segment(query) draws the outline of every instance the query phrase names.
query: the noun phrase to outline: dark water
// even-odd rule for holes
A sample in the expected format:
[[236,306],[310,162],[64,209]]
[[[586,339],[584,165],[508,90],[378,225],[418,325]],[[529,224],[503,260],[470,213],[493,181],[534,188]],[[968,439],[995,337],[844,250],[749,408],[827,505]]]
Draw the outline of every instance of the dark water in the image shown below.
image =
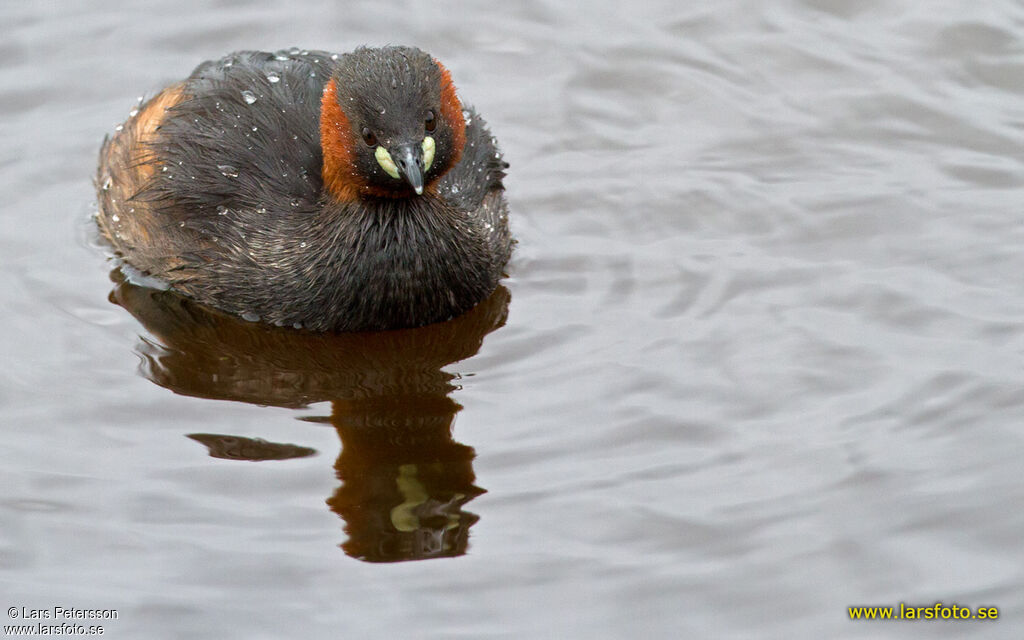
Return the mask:
[[[117,608],[104,635],[117,638],[476,637],[1019,637],[1024,626],[1024,430],[1024,162],[1024,8],[1019,2],[804,1],[645,4],[528,2],[496,8],[454,3],[282,3],[255,8],[243,3],[8,3],[0,11],[0,178],[4,196],[0,252],[0,420],[5,434],[0,465],[0,592],[5,606]],[[303,337],[212,316],[169,296],[123,283],[90,240],[91,178],[99,142],[145,94],[187,74],[197,62],[240,48],[318,47],[344,52],[360,44],[417,44],[447,63],[464,97],[486,116],[512,164],[507,184],[518,247],[504,288],[474,313],[450,324],[384,336]],[[846,606],[940,603],[1000,607],[998,622],[851,622]]]

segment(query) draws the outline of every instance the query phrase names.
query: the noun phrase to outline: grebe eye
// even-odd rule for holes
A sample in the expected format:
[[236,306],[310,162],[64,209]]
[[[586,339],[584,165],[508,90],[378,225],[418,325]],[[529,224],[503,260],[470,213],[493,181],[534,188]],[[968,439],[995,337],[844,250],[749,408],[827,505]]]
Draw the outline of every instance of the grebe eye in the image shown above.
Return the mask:
[[425,128],[427,132],[433,132],[436,127],[436,121],[435,116],[433,110],[428,110],[425,120]]
[[377,145],[377,141],[376,137],[370,129],[364,126],[361,133],[364,141],[368,146],[373,147]]

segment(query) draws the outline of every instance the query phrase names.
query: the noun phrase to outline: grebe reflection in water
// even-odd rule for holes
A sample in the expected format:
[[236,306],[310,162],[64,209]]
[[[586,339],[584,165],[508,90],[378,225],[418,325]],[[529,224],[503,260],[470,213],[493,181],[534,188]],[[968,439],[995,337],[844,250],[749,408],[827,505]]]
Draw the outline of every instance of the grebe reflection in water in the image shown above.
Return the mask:
[[[450,321],[413,329],[365,333],[321,334],[269,327],[210,310],[172,292],[136,286],[115,269],[111,276],[115,286],[109,298],[135,316],[152,335],[138,343],[144,377],[181,395],[301,409],[317,402],[331,401],[331,415],[304,420],[329,423],[336,429],[343,446],[334,467],[342,484],[326,502],[346,523],[347,541],[341,545],[348,555],[367,561],[383,562],[463,555],[468,547],[468,529],[479,519],[462,507],[484,490],[474,484],[473,449],[452,439],[452,423],[461,406],[450,397],[457,377],[441,368],[476,354],[485,336],[505,323],[509,301],[508,290],[501,286],[479,306]],[[189,435],[209,448],[212,456],[234,459],[283,459],[310,454],[300,446],[211,433]]]

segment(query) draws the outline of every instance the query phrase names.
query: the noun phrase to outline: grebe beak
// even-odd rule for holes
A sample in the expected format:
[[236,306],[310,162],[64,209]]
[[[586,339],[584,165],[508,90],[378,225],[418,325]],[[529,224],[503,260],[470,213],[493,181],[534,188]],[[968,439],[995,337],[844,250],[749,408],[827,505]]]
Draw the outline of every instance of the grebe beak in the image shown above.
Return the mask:
[[394,148],[392,157],[399,173],[414,190],[417,195],[422,195],[424,184],[424,166],[423,149],[421,144],[405,144]]

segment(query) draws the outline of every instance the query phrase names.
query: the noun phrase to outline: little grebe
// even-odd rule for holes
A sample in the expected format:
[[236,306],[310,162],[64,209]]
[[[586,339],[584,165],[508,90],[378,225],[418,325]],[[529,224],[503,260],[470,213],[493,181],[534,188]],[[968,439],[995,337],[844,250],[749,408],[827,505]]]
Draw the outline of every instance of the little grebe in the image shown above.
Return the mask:
[[460,102],[447,69],[419,49],[403,47],[363,48],[341,56],[320,51],[240,52],[199,65],[185,81],[168,87],[144,104],[102,146],[97,177],[99,227],[128,264],[204,304],[251,320],[315,330],[358,331],[418,326],[453,318],[485,299],[496,287],[512,249],[502,182],[506,166],[483,120]]

